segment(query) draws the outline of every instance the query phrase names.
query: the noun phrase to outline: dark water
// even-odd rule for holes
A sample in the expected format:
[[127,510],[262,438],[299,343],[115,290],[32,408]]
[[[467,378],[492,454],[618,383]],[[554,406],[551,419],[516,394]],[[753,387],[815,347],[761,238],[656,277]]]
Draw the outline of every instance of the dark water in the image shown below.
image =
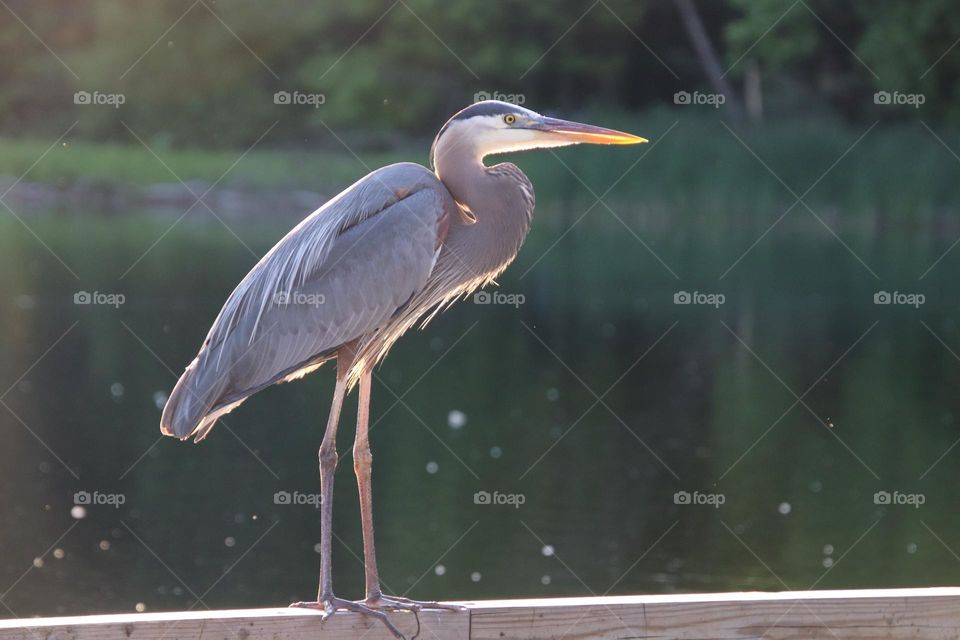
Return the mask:
[[[960,542],[956,477],[960,477],[960,336],[956,287],[960,248],[929,268],[956,240],[952,233],[902,227],[840,229],[843,244],[803,211],[796,211],[732,266],[780,213],[761,214],[757,224],[703,226],[695,219],[651,226],[641,214],[622,216],[630,231],[598,208],[557,243],[566,223],[544,212],[521,256],[499,287],[523,304],[462,304],[401,342],[378,372],[373,401],[374,494],[381,572],[388,590],[423,598],[475,599],[497,597],[938,585],[958,583]],[[316,457],[332,386],[331,371],[258,393],[197,447],[158,437],[160,407],[178,372],[191,359],[224,298],[256,258],[220,223],[199,224],[152,218],[38,218],[27,221],[36,236],[12,219],[0,225],[0,582],[1,616],[152,610],[280,605],[314,596],[318,574],[319,512],[309,503],[318,489]],[[337,477],[335,509],[335,587],[340,595],[359,598],[363,589],[357,494],[348,456]],[[234,230],[259,256],[284,232],[288,222]],[[920,306],[873,304],[878,290],[926,296]],[[677,291],[724,295],[720,306],[673,304]],[[77,291],[124,294],[123,305],[73,303]],[[349,451],[355,399],[349,399],[340,450]],[[74,508],[77,491],[113,503]],[[475,494],[486,491],[514,504],[477,504]]]

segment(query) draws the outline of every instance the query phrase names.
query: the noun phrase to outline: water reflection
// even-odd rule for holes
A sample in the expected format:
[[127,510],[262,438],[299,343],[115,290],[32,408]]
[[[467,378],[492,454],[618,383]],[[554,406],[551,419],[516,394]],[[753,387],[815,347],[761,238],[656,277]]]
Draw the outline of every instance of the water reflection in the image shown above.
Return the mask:
[[[562,230],[543,224],[501,283],[501,292],[524,295],[523,305],[463,303],[421,332],[405,337],[378,371],[373,401],[374,497],[382,575],[389,591],[425,598],[470,598],[679,591],[916,586],[956,583],[960,546],[955,495],[960,337],[953,284],[958,258],[947,257],[921,281],[920,276],[953,241],[910,232],[848,237],[849,249],[803,221],[787,222],[723,275],[758,235],[731,230],[678,236],[666,230],[644,235],[656,258],[620,227],[585,223],[550,250]],[[181,225],[143,255],[170,221],[94,218],[32,220],[51,252],[13,222],[0,232],[1,392],[0,574],[12,588],[3,601],[18,615],[167,609],[277,605],[311,596],[316,589],[318,528],[316,455],[332,386],[331,371],[262,392],[225,420],[201,447],[160,439],[157,425],[164,396],[194,352],[229,290],[255,258],[220,226]],[[359,596],[363,590],[357,493],[348,456],[338,473],[335,510],[335,584],[340,595]],[[247,225],[238,233],[254,253],[262,253],[284,232],[280,227]],[[873,304],[875,292],[922,292],[927,300],[919,307]],[[74,304],[77,291],[124,294],[123,305]],[[723,305],[674,304],[678,292],[725,295]],[[341,434],[340,451],[349,452],[351,421]],[[894,503],[919,493],[924,504]]]

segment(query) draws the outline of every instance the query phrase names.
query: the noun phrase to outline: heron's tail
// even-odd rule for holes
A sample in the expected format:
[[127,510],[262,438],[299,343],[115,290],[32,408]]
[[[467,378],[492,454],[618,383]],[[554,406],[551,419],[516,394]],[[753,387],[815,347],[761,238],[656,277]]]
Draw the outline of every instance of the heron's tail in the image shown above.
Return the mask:
[[195,435],[195,441],[200,441],[205,437],[218,418],[235,406],[219,407],[224,392],[228,384],[228,376],[206,367],[199,366],[199,356],[186,369],[176,384],[167,401],[162,414],[160,427],[162,434],[184,440]]

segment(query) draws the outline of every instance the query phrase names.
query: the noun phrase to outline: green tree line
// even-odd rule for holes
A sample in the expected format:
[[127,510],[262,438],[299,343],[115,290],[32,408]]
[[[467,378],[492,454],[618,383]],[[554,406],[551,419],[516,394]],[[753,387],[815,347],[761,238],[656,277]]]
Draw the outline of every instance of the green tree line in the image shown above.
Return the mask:
[[[731,92],[722,108],[734,112],[741,103],[761,100],[764,116],[824,112],[854,119],[913,114],[912,109],[884,111],[872,98],[877,91],[923,94],[923,118],[957,122],[960,106],[955,97],[960,69],[960,4],[946,0],[852,0],[842,3],[823,0],[557,0],[536,3],[514,0],[357,0],[350,2],[287,0],[165,0],[161,2],[9,0],[0,11],[0,134],[55,137],[76,120],[78,133],[95,140],[128,137],[125,125],[171,144],[216,147],[249,144],[275,122],[271,139],[302,145],[331,128],[370,131],[369,145],[392,141],[391,131],[428,136],[442,119],[483,92],[516,95],[533,108],[569,110],[600,107],[633,110],[672,103],[675,91],[716,90],[718,80]],[[74,94],[81,91],[124,95],[120,106],[75,104]],[[323,95],[322,104],[275,104],[275,92]],[[684,3],[691,7],[701,30],[699,41],[682,13]]]

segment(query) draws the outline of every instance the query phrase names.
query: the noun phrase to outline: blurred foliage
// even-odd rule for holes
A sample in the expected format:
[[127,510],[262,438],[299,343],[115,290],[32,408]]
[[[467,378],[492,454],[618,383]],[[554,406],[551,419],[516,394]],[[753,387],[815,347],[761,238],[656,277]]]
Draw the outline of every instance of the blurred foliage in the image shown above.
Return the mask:
[[[725,26],[725,38],[733,74],[744,70],[736,62],[744,51],[760,63],[767,76],[791,83],[791,88],[806,87],[806,99],[817,95],[849,117],[863,116],[877,110],[870,93],[879,90],[906,93],[924,93],[926,117],[960,119],[960,104],[956,102],[960,55],[954,50],[960,33],[960,4],[949,0],[926,0],[922,2],[857,0],[841,3],[824,0],[805,0],[793,3],[782,0],[729,0],[740,15]],[[806,102],[794,96],[795,108],[802,108]]]
[[[252,0],[172,0],[134,5],[113,0],[66,3],[50,0],[10,0],[0,27],[0,132],[7,134],[58,135],[77,119],[79,134],[130,141],[125,124],[156,145],[247,146],[275,123],[270,143],[311,144],[320,137],[332,145],[327,127],[365,133],[352,141],[370,147],[392,143],[398,130],[408,135],[430,136],[442,120],[482,91],[521,95],[537,108],[572,110],[598,104],[628,110],[669,102],[674,91],[709,85],[672,2],[641,0],[522,2],[518,0],[367,0],[345,3],[278,0],[268,5]],[[795,108],[820,100],[850,118],[875,117],[872,94],[876,89],[926,92],[925,118],[960,118],[954,97],[960,53],[948,53],[960,30],[960,6],[947,0],[832,3],[825,0],[709,0],[696,4],[708,34],[734,78],[747,67],[741,57],[759,63],[769,104]],[[74,105],[74,91],[122,92],[127,101],[118,109]],[[273,104],[275,91],[322,93],[327,101],[320,107]]]

